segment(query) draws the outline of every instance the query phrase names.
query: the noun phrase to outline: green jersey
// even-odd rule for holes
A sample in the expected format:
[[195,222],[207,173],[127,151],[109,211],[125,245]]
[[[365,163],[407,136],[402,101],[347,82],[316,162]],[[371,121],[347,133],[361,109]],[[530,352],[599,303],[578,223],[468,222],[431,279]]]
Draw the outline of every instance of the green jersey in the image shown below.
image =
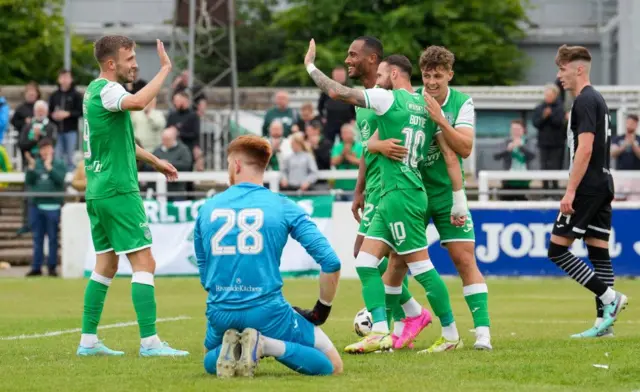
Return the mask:
[[366,147],[369,139],[377,129],[378,115],[373,111],[374,110],[355,106],[356,118],[356,128],[360,135],[360,139],[364,146],[364,153],[366,169],[365,176],[365,192],[368,193],[373,189],[380,187],[380,166],[378,160],[378,154],[374,154],[368,151]]
[[[426,192],[430,196],[438,195],[452,192],[452,185],[447,170],[447,165],[435,139],[431,143],[427,145],[426,158],[423,162],[421,172]],[[449,87],[447,96],[442,106],[445,117],[451,125],[455,128],[465,127],[474,128],[475,124],[475,115],[473,101],[468,95]],[[459,161],[462,172],[462,178],[465,179],[462,158],[458,156]],[[422,87],[418,90],[422,95]]]
[[366,103],[366,107],[372,109],[378,116],[378,130],[380,141],[393,138],[401,140],[401,144],[409,150],[403,161],[395,161],[383,156],[378,157],[381,170],[381,181],[382,195],[397,189],[424,189],[419,166],[424,157],[425,145],[429,145],[438,131],[437,125],[430,119],[426,110],[424,98],[418,93],[411,93],[404,89],[390,91],[382,89],[368,89],[364,92]]
[[105,79],[98,79],[91,82],[87,87],[83,101],[83,143],[85,170],[87,181],[86,200],[109,198],[121,194],[139,191],[137,171],[134,133],[129,112],[123,111],[121,107],[122,99],[129,94],[119,83],[109,81]]

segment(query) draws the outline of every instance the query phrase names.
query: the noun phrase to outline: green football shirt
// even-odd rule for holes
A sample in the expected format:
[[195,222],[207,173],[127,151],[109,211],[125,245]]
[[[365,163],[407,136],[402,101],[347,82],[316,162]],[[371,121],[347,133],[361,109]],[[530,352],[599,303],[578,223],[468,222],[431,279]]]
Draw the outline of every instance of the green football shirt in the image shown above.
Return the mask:
[[395,161],[381,155],[380,158],[382,195],[396,189],[424,189],[419,165],[424,158],[425,145],[430,145],[434,137],[439,131],[437,125],[430,119],[426,110],[424,98],[418,93],[411,93],[404,89],[400,89],[391,91],[378,88],[365,90],[366,107],[372,109],[378,116],[378,129],[380,140],[393,138],[401,140],[400,144],[408,149],[408,153],[403,161]]
[[130,94],[118,83],[109,81],[105,79],[98,79],[91,82],[87,87],[83,101],[83,145],[85,169],[87,181],[86,200],[106,198],[121,194],[139,191],[134,134],[129,112],[123,111],[121,107],[122,99]]
[[[427,145],[426,157],[421,168],[421,172],[425,188],[428,195],[432,196],[452,192],[452,185],[447,170],[447,166],[436,140],[432,140],[431,144]],[[471,97],[453,88],[449,88],[447,96],[442,106],[445,117],[454,128],[466,127],[475,128],[475,116],[474,105]],[[459,155],[458,157],[462,173],[462,178],[465,178],[462,159]],[[418,90],[422,95],[422,87]]]

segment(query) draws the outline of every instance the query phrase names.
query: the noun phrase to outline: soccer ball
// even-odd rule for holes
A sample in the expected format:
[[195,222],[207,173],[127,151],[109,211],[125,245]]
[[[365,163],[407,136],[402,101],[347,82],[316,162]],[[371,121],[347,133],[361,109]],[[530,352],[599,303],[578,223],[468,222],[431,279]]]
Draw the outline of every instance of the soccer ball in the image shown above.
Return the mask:
[[356,334],[362,337],[365,336],[371,332],[373,324],[372,320],[371,315],[365,307],[359,311],[357,313],[354,319],[354,330]]

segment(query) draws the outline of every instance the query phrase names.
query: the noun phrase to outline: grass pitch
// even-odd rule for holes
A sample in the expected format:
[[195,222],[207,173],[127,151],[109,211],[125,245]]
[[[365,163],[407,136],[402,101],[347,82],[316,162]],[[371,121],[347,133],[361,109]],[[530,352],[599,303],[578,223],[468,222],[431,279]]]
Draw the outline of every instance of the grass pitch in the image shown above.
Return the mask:
[[[447,280],[458,327],[466,345],[462,351],[430,355],[417,355],[414,351],[427,347],[440,334],[437,322],[424,331],[416,342],[416,350],[363,356],[344,356],[345,374],[335,377],[312,378],[298,375],[271,359],[262,360],[255,379],[220,380],[205,374],[202,363],[205,325],[204,308],[206,296],[196,278],[161,278],[156,280],[158,318],[169,320],[158,324],[159,336],[177,348],[189,350],[192,356],[181,359],[155,358],[138,358],[139,337],[135,321],[128,279],[116,279],[110,289],[101,324],[113,326],[99,331],[99,335],[110,348],[126,351],[126,356],[117,358],[77,358],[75,354],[80,332],[67,332],[80,327],[85,280],[41,279],[0,279],[0,391],[113,391],[158,390],[194,391],[213,390],[254,391],[346,391],[352,389],[370,391],[640,391],[640,312],[632,300],[640,295],[640,286],[634,280],[619,280],[615,286],[630,297],[630,305],[616,325],[614,339],[570,340],[568,335],[588,328],[595,317],[594,301],[587,291],[570,280],[520,280],[492,279],[488,281],[494,352],[477,352],[473,350],[472,322],[457,279]],[[357,339],[352,327],[353,316],[362,306],[359,281],[342,281],[330,321],[323,327],[339,349]],[[317,295],[317,280],[287,280],[284,293],[291,303],[305,307],[313,306]],[[421,303],[426,303],[423,290],[413,283],[412,290]],[[609,369],[593,367],[605,364]]]

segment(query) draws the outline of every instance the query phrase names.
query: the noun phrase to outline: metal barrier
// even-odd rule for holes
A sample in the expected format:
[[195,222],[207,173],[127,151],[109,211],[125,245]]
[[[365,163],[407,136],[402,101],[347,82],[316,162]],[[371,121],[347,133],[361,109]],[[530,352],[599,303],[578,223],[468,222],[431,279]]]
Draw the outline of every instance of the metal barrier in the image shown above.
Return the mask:
[[[478,174],[478,183],[479,201],[484,202],[489,201],[490,193],[490,186],[489,181],[494,180],[552,180],[567,181],[569,178],[569,171],[480,171]],[[617,171],[611,170],[614,181],[621,180],[640,180],[640,171]]]

